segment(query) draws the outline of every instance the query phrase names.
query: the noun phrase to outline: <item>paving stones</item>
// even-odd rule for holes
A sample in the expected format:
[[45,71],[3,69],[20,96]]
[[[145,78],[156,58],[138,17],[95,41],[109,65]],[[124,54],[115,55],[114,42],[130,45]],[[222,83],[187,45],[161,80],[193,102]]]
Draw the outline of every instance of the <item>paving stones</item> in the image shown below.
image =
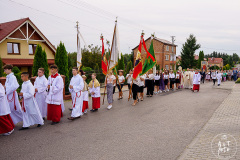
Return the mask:
[[[219,87],[213,87],[219,89],[225,89],[227,90],[232,89],[231,93],[228,96],[217,109],[214,113],[210,119],[197,135],[191,143],[187,146],[185,150],[178,158],[180,160],[184,160],[207,159],[205,160],[214,159],[222,159],[221,154],[223,152],[219,152],[220,156],[215,152],[218,152],[219,146],[215,146],[211,147],[212,143],[214,143],[214,139],[217,135],[221,134],[219,139],[217,139],[218,144],[222,144],[222,136],[226,135],[227,137],[231,139],[230,143],[229,152],[226,151],[224,156],[231,156],[225,159],[240,159],[240,145],[239,147],[240,141],[240,88],[240,84],[236,84],[232,87],[229,83],[224,83]],[[237,142],[236,147],[234,139],[230,136],[233,136]],[[238,150],[234,156],[234,149]]]

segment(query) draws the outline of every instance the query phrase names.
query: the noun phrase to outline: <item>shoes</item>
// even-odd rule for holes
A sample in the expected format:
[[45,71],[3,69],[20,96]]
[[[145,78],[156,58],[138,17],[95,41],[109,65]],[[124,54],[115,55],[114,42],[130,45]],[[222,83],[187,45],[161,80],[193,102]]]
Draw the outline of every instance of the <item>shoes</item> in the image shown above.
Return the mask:
[[37,127],[41,127],[43,125],[39,124],[38,123]]
[[160,93],[162,93],[161,89],[159,92]]
[[52,122],[51,125],[54,125],[60,123],[58,122]]
[[98,109],[92,109],[89,111],[93,112],[98,111]]
[[85,109],[84,112],[85,115],[87,113],[87,109]]
[[14,130],[13,128],[13,130],[7,133],[2,134],[3,136],[7,136],[11,135]]
[[18,130],[25,130],[30,128],[28,127],[23,127]]
[[112,107],[112,105],[110,105],[106,108],[110,110]]

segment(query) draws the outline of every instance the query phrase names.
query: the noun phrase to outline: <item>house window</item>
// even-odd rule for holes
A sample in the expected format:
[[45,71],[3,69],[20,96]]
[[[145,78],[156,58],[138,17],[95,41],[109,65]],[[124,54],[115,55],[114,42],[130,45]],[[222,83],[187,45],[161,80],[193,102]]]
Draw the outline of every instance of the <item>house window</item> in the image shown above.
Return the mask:
[[168,70],[169,70],[169,66],[167,65],[165,65],[165,69]]
[[35,53],[35,52],[37,45],[35,44],[29,44],[29,55],[34,55]]
[[169,55],[165,55],[165,60],[169,60]]
[[20,44],[18,43],[7,43],[7,48],[8,54],[20,54]]
[[172,52],[174,52],[174,47],[172,45]]
[[169,51],[169,46],[166,46],[166,51]]

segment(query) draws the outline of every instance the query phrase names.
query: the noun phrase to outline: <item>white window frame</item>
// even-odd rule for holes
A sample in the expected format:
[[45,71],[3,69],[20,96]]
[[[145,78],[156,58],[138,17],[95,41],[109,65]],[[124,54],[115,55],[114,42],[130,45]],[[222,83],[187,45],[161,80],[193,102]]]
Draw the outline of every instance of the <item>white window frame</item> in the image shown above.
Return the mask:
[[169,61],[169,55],[165,55],[165,60],[168,61]]
[[169,70],[169,65],[165,65],[165,69],[168,70]]
[[167,44],[166,49],[166,51],[169,51],[169,46]]

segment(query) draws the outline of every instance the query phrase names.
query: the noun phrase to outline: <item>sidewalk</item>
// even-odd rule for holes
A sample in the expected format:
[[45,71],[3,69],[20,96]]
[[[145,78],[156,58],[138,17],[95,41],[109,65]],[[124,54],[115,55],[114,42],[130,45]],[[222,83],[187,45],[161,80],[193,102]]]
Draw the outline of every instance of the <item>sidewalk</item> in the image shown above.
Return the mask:
[[[226,160],[227,159],[240,159],[240,128],[240,84],[235,84],[232,88],[227,84],[223,83],[221,87],[213,87],[219,89],[232,89],[231,93],[227,97],[218,108],[210,119],[200,131],[196,136],[192,142],[188,145],[183,153],[179,156],[178,160],[189,160],[198,159],[196,160],[223,159],[224,156]],[[222,142],[227,139],[229,140],[229,147],[225,142],[225,149],[223,146]],[[222,135],[226,135],[228,136],[224,138]],[[223,150],[229,148],[229,150]],[[217,135],[222,134],[219,136]]]

